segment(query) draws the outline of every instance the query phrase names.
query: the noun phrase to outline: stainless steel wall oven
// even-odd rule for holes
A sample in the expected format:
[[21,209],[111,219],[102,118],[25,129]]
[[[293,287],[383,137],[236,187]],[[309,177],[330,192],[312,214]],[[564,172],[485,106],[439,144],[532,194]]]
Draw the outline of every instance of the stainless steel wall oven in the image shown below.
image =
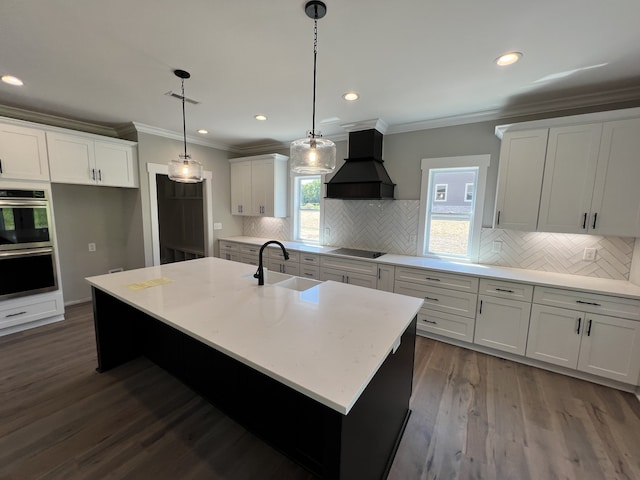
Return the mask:
[[58,288],[55,258],[51,230],[51,218],[49,201],[45,190],[0,189],[0,299],[4,299],[55,290]]

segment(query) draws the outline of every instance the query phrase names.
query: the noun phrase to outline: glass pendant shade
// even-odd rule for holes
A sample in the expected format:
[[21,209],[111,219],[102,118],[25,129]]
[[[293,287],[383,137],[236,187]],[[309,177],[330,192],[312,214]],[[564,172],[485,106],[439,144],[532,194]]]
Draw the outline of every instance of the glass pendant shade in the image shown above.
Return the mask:
[[184,155],[179,155],[180,159],[175,159],[170,161],[168,167],[168,175],[170,180],[183,183],[197,183],[203,181],[203,168],[200,162],[188,158],[184,158]]
[[332,172],[335,168],[336,164],[336,148],[335,143],[330,140],[317,137],[309,137],[304,139],[296,140],[291,143],[290,154],[290,167],[292,172],[303,174],[324,174]]

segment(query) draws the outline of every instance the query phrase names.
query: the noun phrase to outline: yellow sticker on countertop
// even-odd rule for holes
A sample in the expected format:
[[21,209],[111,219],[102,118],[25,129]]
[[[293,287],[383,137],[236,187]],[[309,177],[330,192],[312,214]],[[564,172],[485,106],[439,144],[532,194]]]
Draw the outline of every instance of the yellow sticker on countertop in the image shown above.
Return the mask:
[[153,279],[141,282],[134,283],[127,285],[127,289],[128,288],[135,291],[144,289],[160,285],[168,284],[174,281],[165,277],[160,277],[162,278]]

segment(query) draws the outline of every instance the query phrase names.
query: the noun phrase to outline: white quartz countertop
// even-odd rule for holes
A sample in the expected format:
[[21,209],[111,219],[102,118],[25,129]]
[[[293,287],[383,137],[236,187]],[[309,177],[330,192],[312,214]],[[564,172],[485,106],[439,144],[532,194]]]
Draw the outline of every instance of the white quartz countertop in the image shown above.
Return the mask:
[[[386,254],[374,259],[366,259],[341,255],[334,256],[397,266],[424,268],[442,272],[469,275],[477,277],[519,282],[536,285],[577,290],[595,293],[606,294],[629,298],[640,299],[640,287],[628,281],[617,280],[516,268],[440,260],[431,258],[414,256],[391,254]],[[334,246],[312,246],[294,242],[282,242],[286,247],[294,250],[314,252],[331,255],[331,251],[340,247]],[[222,239],[229,241],[261,245],[269,239],[250,237],[238,236]]]
[[[422,305],[422,299],[328,281],[301,292],[272,285],[259,286],[253,276],[255,266],[210,257],[200,259],[86,278],[91,285],[131,305],[290,387],[343,414],[347,414],[387,356],[393,352],[401,336]],[[130,285],[163,278],[169,283],[133,290]]]

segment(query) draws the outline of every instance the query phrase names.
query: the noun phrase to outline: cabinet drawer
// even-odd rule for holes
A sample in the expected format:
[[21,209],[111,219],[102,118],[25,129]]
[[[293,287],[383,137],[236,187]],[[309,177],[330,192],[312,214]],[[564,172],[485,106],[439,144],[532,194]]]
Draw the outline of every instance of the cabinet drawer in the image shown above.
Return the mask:
[[59,300],[48,298],[48,299],[37,301],[30,303],[23,303],[15,304],[13,301],[11,306],[0,308],[0,328],[5,328],[26,323],[48,317],[54,316],[62,313],[62,307]]
[[[284,260],[284,256],[282,251],[279,247],[273,248],[275,247],[267,247],[268,255],[269,259],[275,259]],[[297,263],[299,262],[299,252],[292,250],[287,249],[289,256],[288,262],[292,262]],[[259,252],[259,247],[258,250]],[[265,253],[267,252],[262,252]]]
[[258,258],[259,250],[260,250],[260,246],[255,245],[240,244],[239,249],[242,254],[249,255],[255,255],[256,258]]
[[319,267],[315,267],[307,265],[301,262],[300,267],[300,276],[302,277],[314,279],[319,279],[320,277],[320,271]]
[[239,261],[243,263],[250,264],[256,266],[258,266],[258,259],[257,255],[240,254],[239,257]]
[[299,276],[300,272],[300,267],[298,263],[291,263],[288,261],[282,261],[275,259],[269,259],[267,268],[272,271],[289,274],[295,276]]
[[509,298],[522,301],[531,302],[533,295],[533,291],[534,287],[531,285],[482,278],[479,283],[479,293],[498,297]]
[[396,280],[440,287],[453,289],[476,294],[478,290],[478,278],[461,275],[443,273],[434,271],[434,270],[397,267],[395,275]]
[[353,273],[360,273],[366,275],[377,276],[377,263],[339,258],[336,257],[324,255],[320,257],[320,266],[324,267],[344,270]]
[[373,275],[368,275],[360,273],[330,268],[320,267],[320,280],[325,281],[329,280],[361,286],[369,288],[376,288],[377,282],[377,277]]
[[219,244],[219,248],[221,253],[224,252],[239,252],[240,248],[239,249],[240,245],[236,243],[224,241],[220,241]]
[[407,282],[396,281],[394,291],[396,293],[422,298],[424,299],[423,309],[428,309],[451,314],[460,315],[471,318],[475,318],[475,314],[477,299],[477,295],[463,292],[435,287],[418,285]]
[[533,303],[571,309],[590,313],[594,313],[637,320],[640,320],[640,300],[631,299],[591,293],[535,286],[534,293]]
[[431,333],[471,343],[473,340],[475,319],[426,309],[422,308],[418,314],[418,319],[417,328],[418,332]]
[[320,255],[318,254],[307,253],[303,252],[299,252],[299,260],[301,264],[305,264],[318,266],[320,263]]

